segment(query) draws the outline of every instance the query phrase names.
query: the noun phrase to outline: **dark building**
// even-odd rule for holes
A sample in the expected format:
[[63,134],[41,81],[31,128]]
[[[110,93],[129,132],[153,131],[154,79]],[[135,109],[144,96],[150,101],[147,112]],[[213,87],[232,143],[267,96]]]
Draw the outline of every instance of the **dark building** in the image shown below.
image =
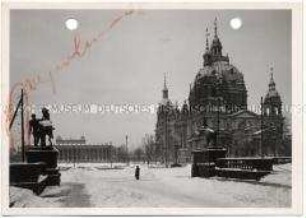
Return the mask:
[[175,104],[170,101],[166,80],[164,81],[163,97],[157,112],[157,120],[155,132],[155,137],[157,149],[163,162],[175,162],[178,158],[180,162],[190,161],[190,152],[194,149],[207,147],[206,140],[206,136],[199,131],[200,127],[205,125],[217,132],[217,145],[228,148],[228,156],[255,156],[259,155],[272,156],[283,155],[283,127],[284,119],[282,113],[282,103],[281,98],[277,91],[273,76],[273,69],[271,68],[271,76],[268,91],[266,95],[261,101],[261,115],[248,110],[247,99],[248,96],[243,74],[234,66],[230,63],[228,55],[223,55],[222,49],[223,47],[218,35],[217,24],[215,20],[214,32],[214,36],[210,46],[207,33],[205,53],[203,55],[203,66],[197,74],[194,81],[190,86],[190,91],[187,104],[186,100],[180,108]]

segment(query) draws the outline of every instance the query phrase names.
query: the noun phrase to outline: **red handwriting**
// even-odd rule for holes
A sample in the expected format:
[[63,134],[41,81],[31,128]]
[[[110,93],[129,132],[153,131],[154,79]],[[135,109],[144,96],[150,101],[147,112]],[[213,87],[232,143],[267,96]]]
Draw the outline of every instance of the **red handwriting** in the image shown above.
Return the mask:
[[[54,80],[54,74],[64,70],[66,68],[77,58],[81,58],[85,56],[89,51],[91,47],[105,36],[108,32],[122,21],[124,17],[132,15],[135,11],[135,9],[131,9],[125,11],[121,14],[116,17],[108,24],[106,29],[101,32],[99,32],[96,36],[89,40],[82,41],[81,37],[78,35],[74,36],[73,45],[74,45],[73,50],[66,58],[62,59],[59,63],[55,65],[54,69],[47,72],[48,73],[37,74],[30,77],[24,79],[20,82],[15,83],[12,87],[9,93],[8,98],[7,104],[3,111],[4,123],[3,121],[4,127],[9,138],[10,148],[14,145],[15,140],[10,133],[9,125],[12,119],[14,111],[14,103],[13,99],[17,97],[21,88],[23,88],[24,92],[24,106],[25,108],[29,106],[30,98],[30,94],[37,89],[40,84],[47,83],[51,82],[53,94],[57,93],[56,92],[56,88]],[[30,115],[30,111],[25,109],[25,122],[26,130],[28,130],[28,123]],[[28,133],[27,137],[27,141],[30,142],[30,136]]]

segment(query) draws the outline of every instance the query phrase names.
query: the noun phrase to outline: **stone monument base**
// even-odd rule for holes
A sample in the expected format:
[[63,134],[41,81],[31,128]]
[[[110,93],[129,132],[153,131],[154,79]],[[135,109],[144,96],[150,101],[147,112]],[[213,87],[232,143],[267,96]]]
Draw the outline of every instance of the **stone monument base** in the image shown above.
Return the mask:
[[10,186],[14,186],[18,187],[25,188],[32,190],[34,193],[38,195],[43,191],[47,184],[47,176],[43,176],[43,172],[45,171],[46,164],[42,162],[37,162],[39,163],[11,163],[10,166],[10,174],[9,178],[10,182]]
[[35,163],[42,162],[46,164],[46,167],[43,173],[47,175],[47,179],[46,182],[48,186],[59,185],[60,185],[60,177],[61,175],[57,166],[57,163],[59,152],[56,148],[52,147],[47,147],[43,148],[39,147],[32,147],[26,151],[26,156],[28,164],[29,163]]
[[217,172],[216,171],[216,166],[218,159],[223,158],[225,158],[228,150],[222,147],[209,147],[205,149],[196,150],[192,151],[192,157],[193,163],[192,161],[191,176],[194,177],[203,177],[207,178],[211,177],[216,176]]

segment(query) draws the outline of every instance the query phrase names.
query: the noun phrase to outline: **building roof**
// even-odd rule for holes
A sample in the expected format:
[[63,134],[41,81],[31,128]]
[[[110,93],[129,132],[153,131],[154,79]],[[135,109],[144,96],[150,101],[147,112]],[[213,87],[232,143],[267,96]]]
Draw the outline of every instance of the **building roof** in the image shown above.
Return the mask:
[[256,118],[260,116],[260,115],[248,110],[241,110],[239,111],[229,115],[231,117],[239,117],[248,118],[252,117]]

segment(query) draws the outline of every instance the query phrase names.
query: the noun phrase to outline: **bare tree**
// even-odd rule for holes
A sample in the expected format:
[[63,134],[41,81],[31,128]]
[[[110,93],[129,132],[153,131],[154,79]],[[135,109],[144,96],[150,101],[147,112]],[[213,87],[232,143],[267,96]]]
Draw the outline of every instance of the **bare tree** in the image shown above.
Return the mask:
[[157,151],[156,144],[154,139],[154,135],[146,134],[144,138],[143,139],[143,144],[145,155],[146,162],[148,163],[148,164],[154,160],[156,160]]
[[144,160],[144,151],[142,147],[139,147],[135,149],[133,153],[133,157],[134,161],[139,162]]

